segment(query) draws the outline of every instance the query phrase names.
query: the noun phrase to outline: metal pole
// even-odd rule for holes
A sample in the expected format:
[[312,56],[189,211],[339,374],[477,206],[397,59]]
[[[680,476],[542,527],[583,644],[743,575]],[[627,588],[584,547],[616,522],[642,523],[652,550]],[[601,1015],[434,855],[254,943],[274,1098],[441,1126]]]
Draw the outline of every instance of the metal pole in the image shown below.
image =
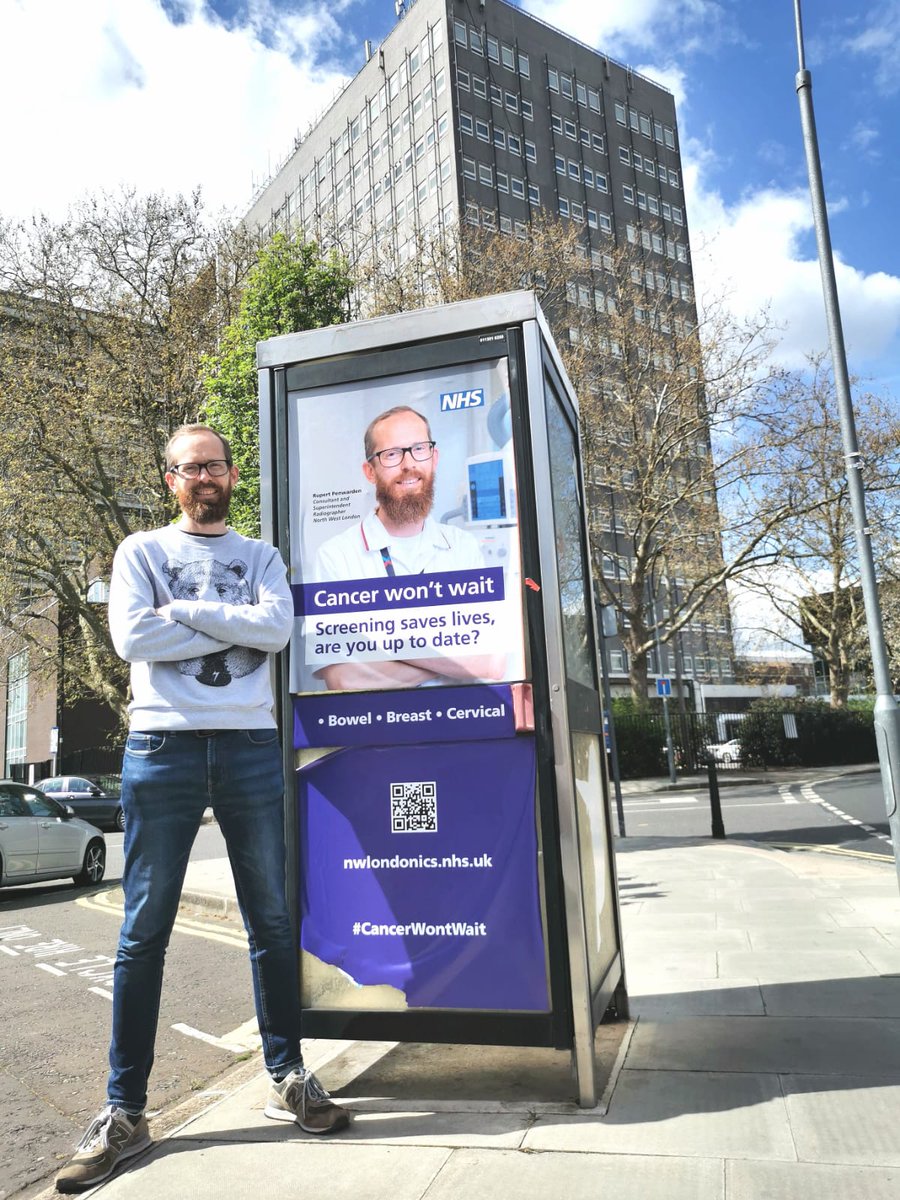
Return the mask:
[[897,803],[900,780],[900,711],[894,698],[884,634],[866,510],[861,458],[858,446],[847,365],[812,99],[812,76],[805,66],[800,0],[794,0],[799,66],[796,81],[829,337],[836,394],[841,425],[860,574],[876,690],[874,720],[885,805],[890,824],[897,874],[900,883],[900,861],[897,854],[900,843],[900,817]]
[[614,606],[601,605],[600,610],[600,627],[601,675],[606,724],[609,740],[609,764],[613,780],[619,836],[625,837],[626,833],[615,725],[613,714],[610,681],[610,660],[608,642],[608,636],[615,636],[616,615]]
[[711,837],[719,839],[726,838],[722,815],[718,783],[717,768],[714,760],[707,763],[708,782],[710,801],[711,829]]
[[[662,699],[668,768],[670,783],[674,785],[677,781],[672,734],[668,703],[669,697],[663,693]],[[651,577],[650,581],[651,591],[650,604],[655,638],[657,661],[657,671],[659,676],[663,677],[661,647],[657,614],[655,580]]]

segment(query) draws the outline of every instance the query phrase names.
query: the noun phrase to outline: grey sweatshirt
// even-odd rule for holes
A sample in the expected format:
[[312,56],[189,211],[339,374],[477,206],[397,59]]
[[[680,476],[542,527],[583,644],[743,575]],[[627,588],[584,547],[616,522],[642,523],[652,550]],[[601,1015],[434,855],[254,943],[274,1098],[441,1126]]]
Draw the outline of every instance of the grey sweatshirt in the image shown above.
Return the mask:
[[143,731],[174,729],[246,729],[274,727],[273,701],[267,655],[286,646],[293,625],[293,604],[281,556],[269,543],[244,537],[231,530],[221,536],[197,536],[173,526],[127,536],[115,554],[110,588],[109,622],[116,653],[131,663],[132,702],[129,706],[131,729]]

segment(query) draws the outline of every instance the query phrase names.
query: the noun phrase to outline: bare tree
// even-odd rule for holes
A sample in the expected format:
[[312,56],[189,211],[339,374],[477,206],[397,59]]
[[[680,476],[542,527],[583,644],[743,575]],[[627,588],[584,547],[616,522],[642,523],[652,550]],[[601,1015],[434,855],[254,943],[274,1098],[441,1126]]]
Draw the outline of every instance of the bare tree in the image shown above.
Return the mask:
[[404,262],[375,258],[365,268],[371,314],[478,296],[517,287],[534,288],[546,313],[580,402],[592,553],[604,600],[617,610],[629,661],[632,694],[639,706],[647,703],[648,658],[656,644],[670,642],[702,614],[713,617],[729,645],[725,582],[774,557],[769,537],[790,509],[790,497],[773,498],[766,489],[768,447],[779,447],[792,436],[778,417],[784,380],[770,363],[772,327],[765,313],[741,323],[730,316],[726,303],[707,301],[699,319],[685,276],[674,263],[652,269],[636,245],[589,251],[576,225],[537,214],[521,237],[468,228],[438,237],[420,236],[415,253]]
[[[868,662],[867,634],[841,430],[832,376],[821,356],[810,356],[808,370],[795,376],[783,393],[783,418],[794,436],[771,450],[768,460],[768,490],[773,502],[786,508],[785,518],[770,537],[778,568],[749,575],[744,585],[759,592],[786,623],[787,634],[797,645],[810,644],[829,669],[832,707],[844,707],[848,701],[852,675]],[[898,456],[900,417],[894,405],[871,393],[857,391],[854,398],[859,443],[866,482],[868,529],[879,566],[887,632],[897,644],[895,547],[900,505],[900,460]]]
[[11,643],[29,645],[32,671],[58,671],[58,629],[64,622],[70,634],[64,663],[66,696],[93,695],[125,718],[125,673],[111,646],[104,604],[94,603],[92,584],[108,577],[113,551],[126,534],[175,515],[164,479],[163,447],[170,432],[182,422],[196,418],[202,402],[199,380],[200,357],[214,347],[219,327],[235,312],[236,296],[254,253],[253,239],[208,219],[198,196],[170,199],[129,193],[86,201],[60,224],[41,217],[26,225],[0,224],[0,626]]

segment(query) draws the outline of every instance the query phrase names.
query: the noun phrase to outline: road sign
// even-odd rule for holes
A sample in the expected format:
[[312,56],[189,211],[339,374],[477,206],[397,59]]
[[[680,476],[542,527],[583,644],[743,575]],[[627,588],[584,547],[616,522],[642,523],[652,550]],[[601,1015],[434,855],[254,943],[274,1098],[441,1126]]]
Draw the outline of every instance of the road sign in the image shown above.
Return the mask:
[[663,697],[671,696],[671,679],[667,678],[660,678],[656,680],[657,695]]

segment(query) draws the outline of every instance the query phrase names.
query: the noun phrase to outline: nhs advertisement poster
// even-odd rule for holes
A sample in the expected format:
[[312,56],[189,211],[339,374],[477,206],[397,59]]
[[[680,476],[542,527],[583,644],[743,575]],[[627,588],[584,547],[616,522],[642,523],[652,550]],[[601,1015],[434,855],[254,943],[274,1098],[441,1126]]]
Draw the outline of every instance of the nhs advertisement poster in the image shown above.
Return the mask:
[[291,393],[288,397],[292,528],[290,572],[296,617],[291,650],[291,689],[295,694],[490,684],[522,680],[525,674],[518,512],[506,360],[502,358]]
[[414,746],[354,746],[308,764],[298,771],[301,871],[301,946],[309,955],[335,967],[358,987],[382,985],[395,989],[398,1007],[421,1007],[545,1011],[549,1005],[536,867],[537,853],[534,813],[535,739],[515,737],[498,741]]

